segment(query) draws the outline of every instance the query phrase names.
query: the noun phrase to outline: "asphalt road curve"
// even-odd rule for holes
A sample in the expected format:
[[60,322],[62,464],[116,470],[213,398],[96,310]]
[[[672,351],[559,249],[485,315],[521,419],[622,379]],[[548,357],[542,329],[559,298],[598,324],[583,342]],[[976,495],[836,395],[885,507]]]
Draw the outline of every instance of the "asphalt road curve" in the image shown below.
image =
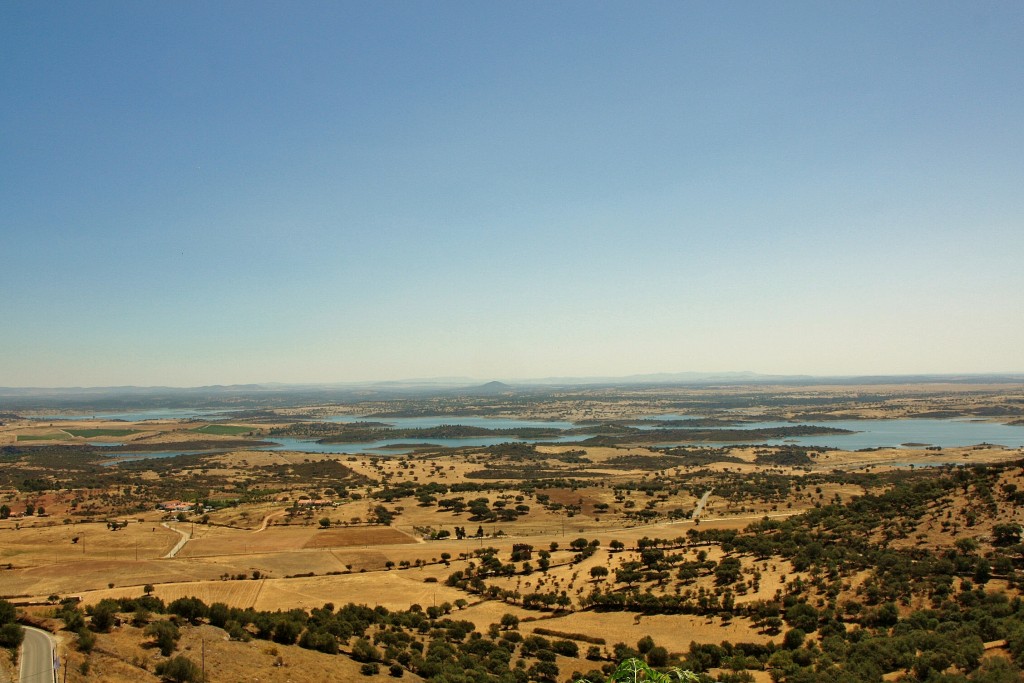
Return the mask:
[[714,489],[712,488],[704,493],[696,505],[690,518],[695,520],[698,519]]
[[20,683],[57,683],[57,675],[54,669],[54,643],[51,637],[44,631],[30,627],[24,627],[25,635],[22,648]]

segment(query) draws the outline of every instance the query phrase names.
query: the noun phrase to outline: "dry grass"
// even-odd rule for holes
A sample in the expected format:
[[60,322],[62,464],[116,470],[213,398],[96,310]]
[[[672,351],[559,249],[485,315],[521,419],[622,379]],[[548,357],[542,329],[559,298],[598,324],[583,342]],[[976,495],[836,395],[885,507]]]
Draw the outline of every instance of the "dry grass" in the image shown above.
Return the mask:
[[767,643],[772,638],[761,634],[746,619],[735,619],[725,622],[717,618],[706,618],[689,615],[663,615],[645,616],[619,612],[578,612],[523,624],[520,630],[531,631],[537,627],[572,633],[599,634],[606,639],[609,649],[616,643],[621,642],[634,647],[641,638],[650,635],[656,644],[666,647],[671,653],[685,653],[689,648],[691,642],[706,643],[718,643],[722,641]]
[[[424,583],[425,576],[415,570],[397,571],[360,573],[287,579],[197,581],[161,584],[154,586],[153,595],[167,602],[186,597],[197,597],[207,604],[222,602],[232,607],[272,611],[296,608],[310,609],[330,602],[340,606],[348,603],[382,605],[392,610],[404,610],[415,604],[425,607],[464,598],[465,594],[442,583]],[[94,604],[106,598],[133,598],[142,595],[138,586],[91,591],[80,594],[84,604]]]
[[201,527],[197,525],[194,536],[179,553],[179,557],[196,558],[223,555],[245,555],[279,553],[313,549],[360,546],[364,547],[416,543],[416,539],[396,529],[380,526],[341,528],[325,530],[315,526],[268,526],[265,530],[257,532],[221,527]]
[[311,538],[304,543],[303,548],[332,548],[356,546],[392,545],[396,544],[417,543],[416,539],[396,529],[389,527],[377,527],[359,528],[351,528],[320,530]]
[[[209,626],[184,627],[175,656],[182,655],[204,666],[209,680],[217,682],[273,683],[320,683],[324,680],[381,682],[391,680],[384,666],[380,674],[367,677],[360,674],[359,664],[347,657],[324,654],[294,646],[277,645],[266,641],[232,642],[221,629]],[[98,635],[96,648],[89,657],[90,674],[83,674],[78,670],[85,657],[72,648],[65,648],[65,660],[68,670],[67,683],[156,683],[160,680],[152,673],[158,663],[165,659],[154,648],[140,645],[146,641],[141,629],[130,626],[122,626],[111,633]],[[423,679],[407,671],[402,680],[415,682]]]

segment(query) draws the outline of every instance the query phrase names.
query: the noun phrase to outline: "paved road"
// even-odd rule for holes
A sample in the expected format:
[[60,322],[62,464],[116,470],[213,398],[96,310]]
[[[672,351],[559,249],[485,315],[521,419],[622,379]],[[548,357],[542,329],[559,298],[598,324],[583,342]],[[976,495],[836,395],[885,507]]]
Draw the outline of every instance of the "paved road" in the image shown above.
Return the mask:
[[57,675],[53,668],[54,642],[51,636],[42,630],[30,627],[25,627],[25,636],[22,648],[20,683],[57,683]]
[[704,508],[706,504],[708,499],[713,491],[713,487],[704,493],[696,505],[691,517],[694,520],[698,519]]
[[179,534],[181,538],[179,541],[162,559],[174,558],[191,538],[191,535],[176,528],[171,527],[166,523],[162,523],[162,526]]

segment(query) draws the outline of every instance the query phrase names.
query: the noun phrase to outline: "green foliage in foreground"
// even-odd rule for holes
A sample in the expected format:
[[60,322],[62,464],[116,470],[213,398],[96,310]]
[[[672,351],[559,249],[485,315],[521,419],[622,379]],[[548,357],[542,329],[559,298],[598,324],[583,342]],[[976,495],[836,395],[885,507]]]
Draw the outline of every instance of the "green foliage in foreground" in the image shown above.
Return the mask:
[[694,672],[673,668],[665,672],[656,671],[642,660],[635,658],[630,658],[623,661],[611,675],[607,678],[606,683],[672,683],[677,681],[694,682],[701,680]]

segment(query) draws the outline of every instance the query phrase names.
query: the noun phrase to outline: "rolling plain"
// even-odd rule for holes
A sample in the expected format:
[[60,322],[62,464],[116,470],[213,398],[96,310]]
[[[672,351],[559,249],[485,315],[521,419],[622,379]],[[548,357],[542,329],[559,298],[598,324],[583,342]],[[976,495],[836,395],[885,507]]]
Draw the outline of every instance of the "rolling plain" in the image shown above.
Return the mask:
[[[1024,430],[1024,392],[1020,384],[964,384],[598,388],[524,395],[502,386],[467,395],[232,409],[188,418],[132,420],[12,411],[4,415],[0,438],[0,597],[16,605],[21,619],[55,633],[68,681],[156,681],[175,657],[186,657],[212,681],[430,680],[563,681],[582,676],[596,682],[625,657],[639,654],[654,666],[679,666],[722,681],[1017,680],[1024,646],[1024,609],[1021,605],[1024,451],[1019,442],[936,445],[927,433],[912,441],[852,450],[801,442],[809,438],[842,441],[837,420],[962,420]],[[534,421],[529,428],[479,427],[487,419]],[[275,447],[275,438],[304,439],[308,450]],[[401,420],[436,416],[433,427],[410,427]],[[492,439],[487,445],[451,446],[461,438]],[[362,443],[362,452],[333,452],[333,445]],[[161,643],[162,623],[177,634],[168,648]],[[557,421],[548,432],[535,421]]]

